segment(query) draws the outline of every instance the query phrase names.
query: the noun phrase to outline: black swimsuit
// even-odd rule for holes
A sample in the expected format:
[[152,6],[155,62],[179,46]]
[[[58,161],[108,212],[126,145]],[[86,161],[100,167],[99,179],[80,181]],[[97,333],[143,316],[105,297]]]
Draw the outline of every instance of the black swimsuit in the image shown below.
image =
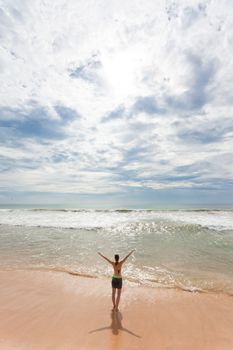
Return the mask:
[[[122,277],[119,277],[115,275],[113,275],[112,280],[112,288],[117,289],[121,289],[122,287]],[[121,270],[119,268],[118,273],[119,274],[120,274]]]
[[112,288],[119,289],[123,288],[122,287],[122,279],[121,277],[117,277],[113,276],[112,279]]

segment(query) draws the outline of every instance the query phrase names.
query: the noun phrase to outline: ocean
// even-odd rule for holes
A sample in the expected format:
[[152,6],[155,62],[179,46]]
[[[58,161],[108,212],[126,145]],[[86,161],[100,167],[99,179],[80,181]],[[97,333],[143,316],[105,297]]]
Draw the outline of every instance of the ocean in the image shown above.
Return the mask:
[[233,211],[209,210],[183,210],[169,211],[147,210],[106,210],[38,209],[0,209],[0,268],[4,270],[25,269],[52,270],[66,272],[71,274],[102,278],[109,278],[112,274],[112,267],[97,255],[98,250],[111,259],[117,253],[122,259],[131,249],[137,249],[127,261],[122,272],[125,279],[137,284],[158,288],[177,288],[193,292],[207,292],[233,294]]

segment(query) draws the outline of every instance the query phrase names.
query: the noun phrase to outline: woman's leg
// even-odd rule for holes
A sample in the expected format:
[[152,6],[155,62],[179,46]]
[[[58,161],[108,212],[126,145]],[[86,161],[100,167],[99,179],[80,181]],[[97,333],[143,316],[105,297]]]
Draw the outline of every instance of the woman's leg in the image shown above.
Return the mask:
[[116,288],[112,288],[112,298],[113,308],[115,308],[116,304],[115,298],[116,292]]
[[116,311],[118,311],[119,302],[120,302],[121,293],[121,289],[117,289],[117,294],[116,307]]

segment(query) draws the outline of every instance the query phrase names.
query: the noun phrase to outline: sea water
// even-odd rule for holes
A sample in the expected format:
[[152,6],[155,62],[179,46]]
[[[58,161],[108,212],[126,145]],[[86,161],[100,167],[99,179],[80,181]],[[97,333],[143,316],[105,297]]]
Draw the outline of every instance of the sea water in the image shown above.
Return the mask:
[[119,210],[71,210],[67,209],[59,210],[31,209],[0,209],[0,269],[38,269],[62,271],[73,274],[93,276],[103,278],[111,276],[112,270],[111,266],[97,255],[98,250],[111,259],[118,253],[122,259],[131,249],[136,249],[135,253],[129,258],[122,271],[124,278],[136,283],[153,287],[180,288],[191,291],[218,292],[233,294],[233,211],[211,211],[207,210],[187,211]]

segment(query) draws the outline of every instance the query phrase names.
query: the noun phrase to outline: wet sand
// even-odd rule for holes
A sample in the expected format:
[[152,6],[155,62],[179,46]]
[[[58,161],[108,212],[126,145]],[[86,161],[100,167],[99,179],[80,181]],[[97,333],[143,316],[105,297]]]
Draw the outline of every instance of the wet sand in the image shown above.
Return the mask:
[[112,350],[154,349],[179,350],[203,350],[233,350],[233,297],[221,294],[190,293],[182,291],[144,287],[125,281],[120,306],[120,313],[112,312],[110,280],[72,276],[65,273],[34,271],[0,271],[0,349],[5,350],[21,349],[26,350],[40,349],[73,350]]

